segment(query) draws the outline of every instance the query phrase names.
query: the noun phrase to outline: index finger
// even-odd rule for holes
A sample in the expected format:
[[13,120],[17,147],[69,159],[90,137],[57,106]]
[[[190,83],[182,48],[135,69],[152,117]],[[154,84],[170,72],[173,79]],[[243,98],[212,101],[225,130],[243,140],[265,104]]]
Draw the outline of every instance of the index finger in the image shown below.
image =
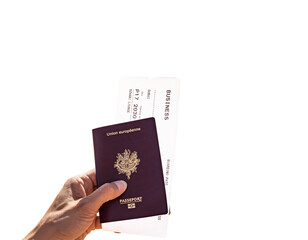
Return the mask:
[[96,170],[94,169],[92,169],[88,171],[84,174],[89,178],[90,178],[90,179],[95,187],[97,186],[96,174]]

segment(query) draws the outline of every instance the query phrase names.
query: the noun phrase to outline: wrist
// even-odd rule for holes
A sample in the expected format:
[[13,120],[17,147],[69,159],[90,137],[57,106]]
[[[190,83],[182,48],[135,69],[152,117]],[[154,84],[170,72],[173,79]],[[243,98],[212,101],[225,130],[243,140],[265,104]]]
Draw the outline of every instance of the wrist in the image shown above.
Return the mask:
[[45,240],[47,239],[52,240],[56,239],[54,237],[55,235],[51,227],[46,226],[46,224],[39,223],[23,240]]

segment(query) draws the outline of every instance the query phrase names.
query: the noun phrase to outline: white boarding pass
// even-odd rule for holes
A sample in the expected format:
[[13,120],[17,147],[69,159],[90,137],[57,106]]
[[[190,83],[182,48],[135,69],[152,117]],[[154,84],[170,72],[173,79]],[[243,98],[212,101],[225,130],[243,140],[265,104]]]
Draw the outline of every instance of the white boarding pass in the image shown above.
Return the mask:
[[[168,205],[170,211],[170,200],[172,172],[174,161],[177,122],[179,95],[180,81],[175,78],[125,78],[120,81],[116,121],[121,122],[131,121],[150,117],[154,117],[156,121],[163,170],[164,176],[166,193]],[[106,223],[102,224],[103,229],[110,231],[157,236],[166,237],[168,221],[168,214],[166,215],[158,216]]]

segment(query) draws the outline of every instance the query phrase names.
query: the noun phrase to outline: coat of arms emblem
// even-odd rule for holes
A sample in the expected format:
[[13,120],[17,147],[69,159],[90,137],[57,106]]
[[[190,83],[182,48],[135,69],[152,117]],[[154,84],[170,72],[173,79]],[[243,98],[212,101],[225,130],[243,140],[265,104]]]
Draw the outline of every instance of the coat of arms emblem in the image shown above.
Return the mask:
[[119,174],[126,174],[126,175],[128,179],[129,180],[132,173],[137,172],[137,166],[139,165],[140,161],[140,160],[137,155],[137,152],[135,151],[134,150],[131,154],[131,150],[127,149],[125,149],[125,150],[122,154],[120,153],[117,154],[117,159],[114,164],[114,168],[116,168],[117,169]]

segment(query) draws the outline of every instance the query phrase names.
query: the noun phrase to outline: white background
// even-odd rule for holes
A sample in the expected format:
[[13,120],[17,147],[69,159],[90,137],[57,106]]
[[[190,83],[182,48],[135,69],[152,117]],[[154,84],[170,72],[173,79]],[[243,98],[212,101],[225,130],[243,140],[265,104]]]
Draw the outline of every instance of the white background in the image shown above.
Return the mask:
[[[308,75],[308,8],[304,1],[274,1],[270,0],[248,1],[157,1],[56,1],[0,1],[0,125],[1,197],[0,201],[1,239],[20,239],[33,228],[45,212],[67,178],[93,168],[94,162],[91,129],[114,123],[119,78],[127,76],[174,77],[181,79],[180,113],[178,127],[176,159],[171,202],[172,212],[170,219],[168,239],[277,239],[308,239],[308,149],[307,79]],[[91,233],[87,239],[154,239],[149,237],[110,233],[101,230]]]

